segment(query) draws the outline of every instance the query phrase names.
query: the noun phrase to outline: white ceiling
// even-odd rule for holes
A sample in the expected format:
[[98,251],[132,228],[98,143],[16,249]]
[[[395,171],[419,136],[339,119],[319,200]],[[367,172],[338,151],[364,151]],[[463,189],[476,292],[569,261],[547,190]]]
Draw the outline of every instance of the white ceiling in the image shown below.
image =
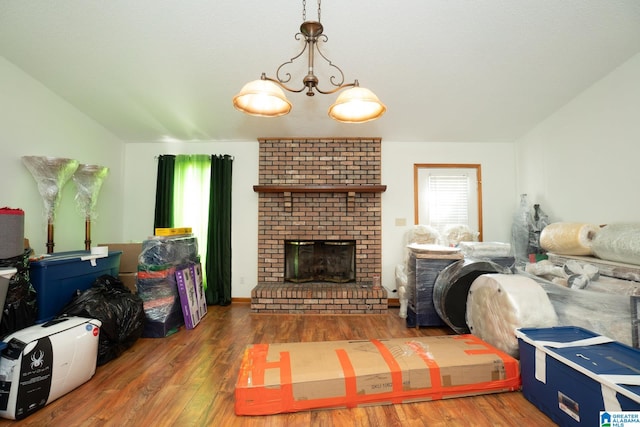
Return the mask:
[[[231,100],[245,82],[258,78],[262,71],[273,77],[277,67],[297,54],[302,45],[294,37],[302,20],[302,1],[287,0],[106,0],[1,0],[0,5],[0,54],[126,142],[244,140],[275,136],[374,136],[397,141],[513,141],[640,50],[640,0],[324,0],[321,21],[330,40],[323,46],[324,54],[343,70],[347,81],[358,79],[361,86],[371,88],[387,106],[387,113],[377,121],[355,125],[339,124],[328,118],[326,111],[337,95],[286,94],[294,105],[290,115],[274,119],[249,117],[233,109]],[[317,20],[317,3],[307,0],[307,20]],[[301,82],[302,74],[293,77]]]

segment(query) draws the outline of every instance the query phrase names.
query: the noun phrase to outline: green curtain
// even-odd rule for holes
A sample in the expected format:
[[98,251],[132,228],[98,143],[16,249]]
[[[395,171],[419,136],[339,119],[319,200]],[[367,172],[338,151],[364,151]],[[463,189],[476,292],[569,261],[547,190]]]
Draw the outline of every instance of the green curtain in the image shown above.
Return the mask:
[[[199,154],[192,155],[177,155],[175,161],[174,182],[174,195],[173,218],[174,227],[190,227],[197,240],[199,254],[203,272],[206,271],[206,255],[208,251],[209,200],[210,188],[210,176],[211,156]],[[203,283],[206,289],[207,283],[207,276],[203,273]]]
[[154,229],[151,234],[154,234],[156,228],[168,228],[173,227],[173,219],[174,181],[175,155],[161,155],[158,159],[155,208]]
[[227,305],[231,303],[231,202],[232,180],[232,169],[233,157],[226,155],[220,156],[212,155],[211,160],[211,169],[209,205],[209,220],[208,245],[206,265],[206,274],[208,278],[206,293],[207,305]]

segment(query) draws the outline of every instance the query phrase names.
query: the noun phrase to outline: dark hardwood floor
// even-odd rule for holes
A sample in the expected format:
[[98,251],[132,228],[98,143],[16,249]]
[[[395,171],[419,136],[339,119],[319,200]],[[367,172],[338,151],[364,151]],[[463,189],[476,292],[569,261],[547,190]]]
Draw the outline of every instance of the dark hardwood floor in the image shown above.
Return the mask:
[[212,306],[202,322],[193,330],[182,329],[170,337],[155,339],[141,339],[118,358],[98,368],[93,379],[21,421],[0,420],[0,426],[296,426],[520,426],[551,426],[556,425],[524,398],[521,391],[417,403],[372,406],[361,408],[311,411],[267,416],[236,416],[234,412],[234,389],[243,352],[247,344],[262,343],[405,337],[450,334],[451,330],[440,328],[407,328],[404,320],[397,315],[399,309],[391,308],[388,315],[283,315],[251,314],[248,303],[235,303],[226,307]]

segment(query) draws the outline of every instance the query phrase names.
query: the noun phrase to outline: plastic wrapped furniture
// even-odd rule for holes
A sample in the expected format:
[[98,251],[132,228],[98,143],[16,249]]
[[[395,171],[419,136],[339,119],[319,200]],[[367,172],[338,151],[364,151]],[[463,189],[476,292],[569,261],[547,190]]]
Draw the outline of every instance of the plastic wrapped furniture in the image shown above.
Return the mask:
[[462,255],[455,249],[442,247],[439,251],[435,248],[424,252],[419,252],[414,249],[410,254],[407,266],[407,294],[408,304],[406,321],[407,327],[434,326],[440,326],[444,324],[434,306],[434,286],[439,273],[449,265],[462,259]]
[[175,274],[176,268],[199,262],[197,238],[191,236],[167,237],[155,236],[146,240],[142,244],[142,250],[139,256],[138,273],[136,283],[137,292],[143,301],[146,320],[143,337],[150,337],[161,338],[175,333],[179,327],[184,325],[184,321]]

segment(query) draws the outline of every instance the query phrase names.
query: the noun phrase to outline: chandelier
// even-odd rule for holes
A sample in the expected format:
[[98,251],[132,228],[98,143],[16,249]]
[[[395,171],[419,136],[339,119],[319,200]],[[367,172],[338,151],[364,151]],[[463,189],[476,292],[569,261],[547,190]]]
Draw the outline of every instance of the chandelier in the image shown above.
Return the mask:
[[[344,75],[341,69],[330,61],[322,52],[318,43],[325,43],[329,38],[323,34],[323,27],[320,22],[321,8],[321,0],[318,0],[318,21],[306,21],[306,0],[303,0],[303,22],[300,27],[300,32],[295,35],[296,40],[304,39],[304,46],[298,54],[278,67],[276,73],[276,78],[270,78],[263,72],[259,80],[252,81],[244,85],[241,90],[233,99],[233,105],[237,110],[250,115],[265,117],[276,117],[288,114],[292,106],[282,89],[296,93],[306,91],[306,96],[314,96],[316,92],[323,94],[332,94],[346,88],[329,108],[328,113],[331,118],[340,122],[351,123],[361,123],[377,119],[385,112],[386,108],[372,91],[359,86],[358,79],[350,83],[344,83]],[[302,88],[290,88],[291,74],[282,69],[303,55],[307,51],[307,74],[302,80]],[[316,54],[325,61],[328,65],[337,75],[333,75],[328,79],[332,87],[326,90],[319,88],[319,80],[314,72]]]

